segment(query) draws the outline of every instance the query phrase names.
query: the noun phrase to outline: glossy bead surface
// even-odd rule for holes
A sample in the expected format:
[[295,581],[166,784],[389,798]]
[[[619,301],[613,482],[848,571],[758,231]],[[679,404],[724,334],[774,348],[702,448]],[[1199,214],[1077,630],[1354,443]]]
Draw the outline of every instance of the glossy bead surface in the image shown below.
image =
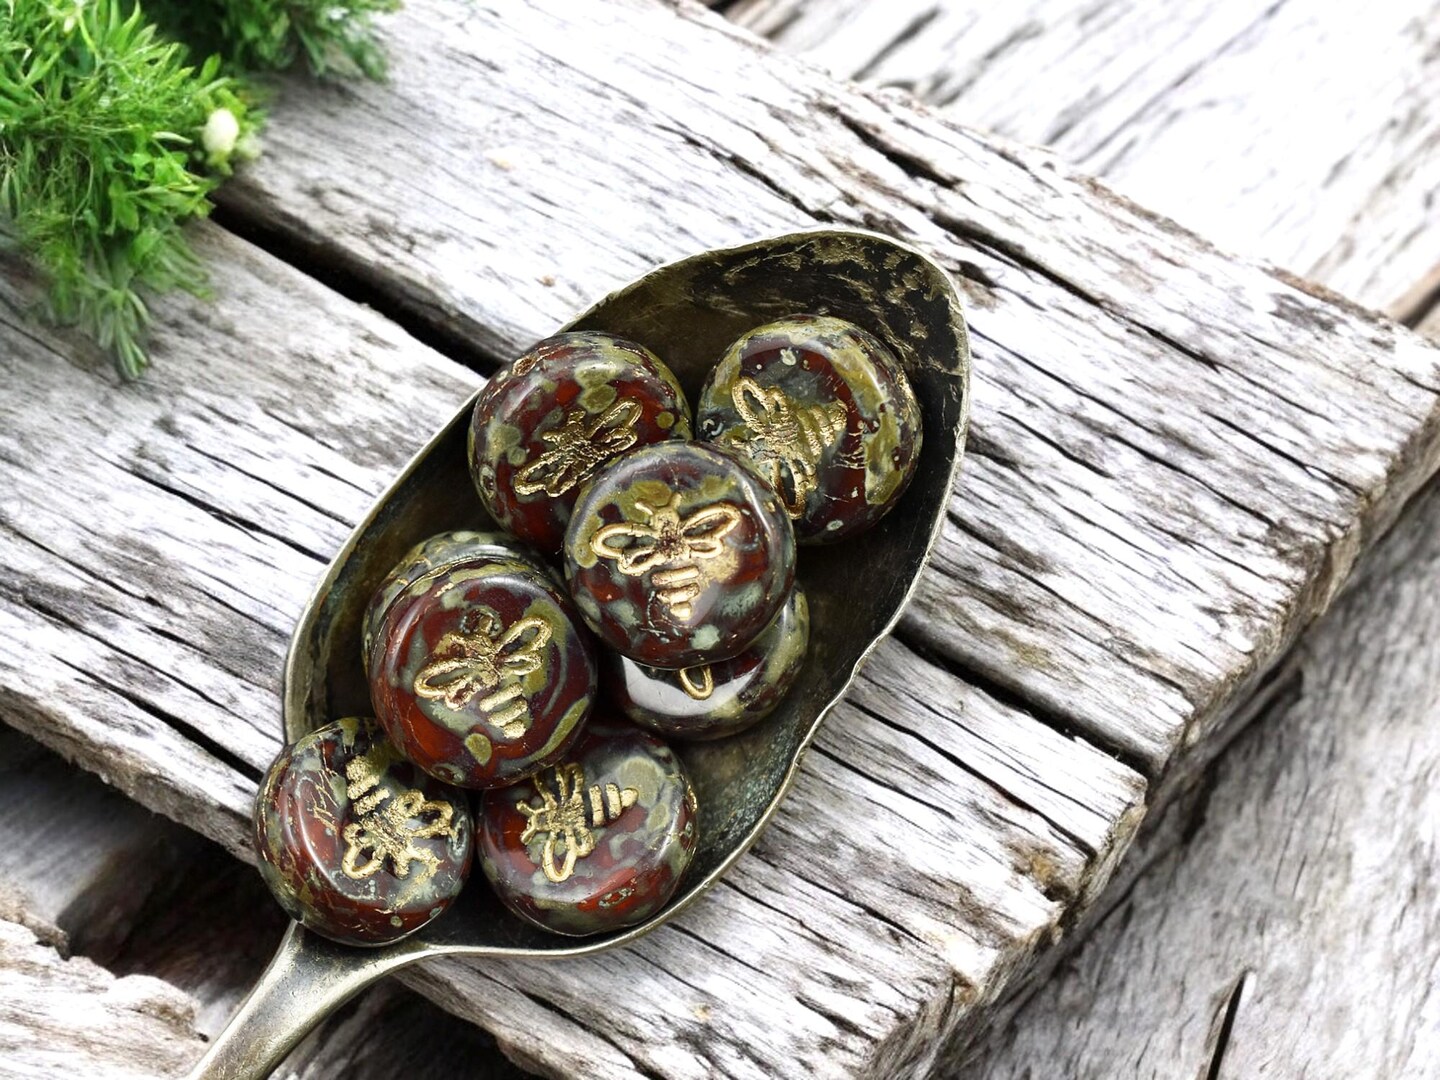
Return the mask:
[[611,463],[582,493],[566,535],[565,574],[580,613],[603,641],[628,657],[652,666],[678,668],[727,659],[740,653],[769,625],[788,595],[795,573],[794,533],[775,492],[732,455],[700,443],[668,443],[632,451]]
[[769,714],[783,699],[803,665],[809,640],[809,608],[798,583],[774,621],[744,652],[729,660],[674,671],[642,665],[609,649],[603,649],[602,676],[611,701],[632,721],[670,738],[694,740],[717,739],[743,731]]
[[491,561],[514,562],[547,573],[553,573],[541,557],[532,549],[504,533],[493,531],[452,531],[435,535],[414,546],[387,575],[367,606],[362,623],[362,648],[367,674],[380,621],[396,598],[418,579],[441,568],[459,564]]
[[409,758],[440,780],[480,789],[510,783],[558,756],[578,731],[592,704],[597,683],[593,645],[564,592],[546,575],[513,561],[457,564],[417,579],[392,602],[380,623],[369,675],[372,704],[387,733]]
[[842,319],[799,314],[752,330],[733,344],[706,381],[697,410],[699,437],[744,454],[780,494],[800,543],[829,543],[869,528],[897,502],[912,477],[921,446],[920,412],[910,384],[893,352],[873,335]]
[[472,855],[471,821],[465,794],[436,780],[402,758],[373,720],[349,718],[319,728],[279,754],[262,783],[255,809],[255,837],[262,875],[284,910],[293,918],[326,937],[349,944],[376,945],[398,939],[420,928],[445,910],[460,891],[468,873]]
[[471,472],[483,503],[500,526],[547,554],[558,554],[570,514],[581,487],[605,462],[633,447],[691,436],[690,408],[677,381],[663,361],[639,344],[599,332],[571,332],[544,340],[489,382],[476,403],[470,431]]
[[595,721],[563,761],[510,788],[485,793],[476,835],[483,869],[500,899],[517,915],[556,933],[581,936],[633,925],[660,910],[674,892],[693,855],[697,829],[695,797],[679,759],[661,740],[630,726]]

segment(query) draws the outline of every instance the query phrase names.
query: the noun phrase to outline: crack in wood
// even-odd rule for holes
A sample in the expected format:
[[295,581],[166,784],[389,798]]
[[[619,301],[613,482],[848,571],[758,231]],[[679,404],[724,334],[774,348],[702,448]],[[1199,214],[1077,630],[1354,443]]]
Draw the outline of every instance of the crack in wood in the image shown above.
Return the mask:
[[[513,359],[490,345],[453,329],[450,318],[436,318],[420,304],[385,287],[383,275],[375,271],[366,272],[365,264],[341,257],[332,247],[276,226],[268,217],[248,211],[243,201],[229,199],[222,188],[210,221],[349,300],[374,310],[418,342],[481,374],[492,374]],[[330,85],[343,87],[343,82]]]
[[1225,1002],[1219,1025],[1214,1037],[1213,1048],[1205,1074],[1206,1080],[1221,1080],[1225,1054],[1232,1036],[1236,1019],[1248,985],[1253,976],[1251,972],[1245,971],[1237,979]]
[[156,703],[148,700],[116,681],[97,674],[93,671],[71,663],[65,657],[57,656],[54,662],[69,669],[75,674],[123,700],[149,716],[159,721],[186,740],[193,743],[216,760],[257,785],[263,771],[234,754],[226,747],[200,730]]

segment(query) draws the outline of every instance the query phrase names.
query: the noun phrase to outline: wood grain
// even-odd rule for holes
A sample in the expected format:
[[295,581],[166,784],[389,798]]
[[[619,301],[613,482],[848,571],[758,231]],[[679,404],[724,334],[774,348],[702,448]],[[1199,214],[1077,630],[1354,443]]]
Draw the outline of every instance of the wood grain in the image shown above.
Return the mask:
[[410,977],[445,1007],[488,1024],[514,1059],[553,1075],[890,1075],[929,1068],[945,1036],[968,1039],[1095,897],[1136,830],[1152,780],[1201,760],[1239,700],[1343,584],[1358,558],[1435,466],[1440,355],[1411,334],[1221,253],[1038,153],[968,133],[899,101],[840,86],[769,51],[697,7],[616,0],[576,10],[557,1],[503,6],[414,0],[390,27],[391,84],[291,85],[275,109],[268,159],[233,190],[222,221],[387,312],[368,310],[221,228],[195,234],[223,287],[213,307],[180,298],[157,303],[156,370],[140,388],[111,388],[103,361],[74,337],[35,329],[13,266],[0,293],[1,371],[21,392],[0,403],[0,457],[16,480],[0,491],[0,557],[15,571],[0,583],[0,715],[240,854],[257,771],[278,746],[276,694],[283,648],[310,583],[374,494],[478,379],[431,346],[485,364],[546,332],[590,296],[670,256],[820,219],[873,224],[918,242],[951,266],[969,294],[978,365],[973,452],[940,550],[900,635],[881,650],[825,733],[766,839],[702,905],[631,950],[562,966],[437,964]]
[[1440,821],[1440,604],[1433,585],[1440,574],[1440,488],[1431,488],[1378,550],[1360,582],[1297,647],[1298,685],[1286,704],[1248,730],[1194,789],[1167,810],[1163,842],[1141,841],[1134,854],[1145,868],[1104,923],[966,1074],[995,1080],[1057,1074],[1082,1080],[1114,1076],[1119,1062],[1134,1077],[1366,1076],[1382,1080],[1430,1075],[1440,1030],[1440,1003],[1434,974],[1440,958],[1433,917],[1440,898],[1435,822]]
[[1238,0],[1189,0],[1157,5],[1134,0],[1032,0],[999,5],[963,0],[740,0],[726,8],[730,18],[843,77],[910,91],[965,123],[1054,149],[1061,157],[1223,246],[1274,262],[1376,308],[1394,309],[1436,262],[1440,230],[1433,199],[1440,184],[1440,5],[1434,0],[1393,0],[1361,7]]
[[116,1080],[140,1080],[179,1075],[203,1048],[203,1041],[193,1029],[194,1006],[190,999],[161,980],[142,976],[117,979],[103,968],[84,958],[64,959],[29,928],[0,917],[0,1067],[7,1078],[45,1080],[79,1071]]
[[[78,1073],[110,1080],[151,1080],[182,1075],[203,1053],[206,1039],[195,1029],[196,1000],[161,978],[133,974],[118,978],[86,957],[64,957],[30,927],[0,916],[0,1074],[8,1080],[47,1080]],[[437,1020],[435,1007],[398,987],[386,986],[370,991],[331,1018],[291,1053],[276,1076],[314,1080],[343,1076],[350,1080],[390,1080],[401,1075],[420,1075],[437,1080],[519,1080],[521,1074],[501,1058],[492,1040],[468,1025]]]

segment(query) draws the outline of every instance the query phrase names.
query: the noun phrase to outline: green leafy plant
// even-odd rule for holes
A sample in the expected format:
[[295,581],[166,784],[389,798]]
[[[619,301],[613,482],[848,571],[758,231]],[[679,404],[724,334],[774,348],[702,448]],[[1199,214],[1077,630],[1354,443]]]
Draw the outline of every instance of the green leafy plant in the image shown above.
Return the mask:
[[[401,0],[144,0],[80,0],[0,0],[0,210],[7,219],[0,231],[22,247],[49,278],[48,313],[56,321],[81,324],[114,354],[120,373],[133,379],[148,365],[142,339],[149,317],[144,294],[177,288],[207,294],[206,272],[183,236],[182,224],[211,210],[209,196],[233,164],[258,152],[255,92],[229,72],[285,68],[303,57],[315,73],[384,75],[384,57],[374,36],[374,16],[399,9]],[[211,57],[197,66],[187,62],[192,52]]]
[[0,202],[13,234],[50,279],[49,311],[57,321],[82,324],[115,355],[121,374],[133,378],[148,364],[141,340],[149,317],[141,291],[180,288],[199,295],[206,291],[206,274],[180,230],[183,221],[209,212],[208,196],[235,158],[252,151],[257,117],[241,84],[221,73],[218,57],[190,67],[183,46],[161,40],[138,6],[117,0],[0,0]]
[[161,26],[205,53],[218,52],[242,70],[272,70],[288,68],[303,54],[315,74],[362,74],[376,79],[384,76],[385,58],[374,35],[374,16],[398,10],[402,0],[151,0],[150,9]]

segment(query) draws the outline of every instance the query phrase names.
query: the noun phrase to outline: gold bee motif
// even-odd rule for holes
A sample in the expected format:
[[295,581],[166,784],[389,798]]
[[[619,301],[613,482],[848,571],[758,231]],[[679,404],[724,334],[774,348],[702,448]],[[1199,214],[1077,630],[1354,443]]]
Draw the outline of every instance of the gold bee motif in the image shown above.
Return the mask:
[[550,643],[554,631],[545,619],[535,616],[522,618],[506,629],[500,619],[489,612],[468,612],[459,629],[441,636],[430,659],[418,672],[412,685],[418,697],[442,701],[448,708],[459,711],[484,692],[477,704],[486,722],[511,739],[521,737],[529,728],[532,720],[526,701],[520,680],[542,667],[542,650]]
[[682,519],[678,510],[679,494],[658,509],[638,500],[635,505],[649,519],[644,523],[620,522],[601,527],[593,534],[589,545],[597,557],[614,560],[623,574],[638,577],[654,569],[651,581],[657,596],[675,618],[685,622],[693,615],[692,601],[705,589],[700,562],[716,558],[723,550],[721,542],[741,521],[741,511],[734,505],[722,502],[707,506]]
[[681,669],[677,672],[678,679],[684,691],[693,699],[699,701],[707,700],[712,694],[714,688],[713,675],[710,664],[706,664],[694,667]]
[[[542,802],[538,807],[526,801],[516,801],[516,809],[528,819],[519,839],[526,846],[540,834],[545,836],[540,862],[541,869],[549,881],[558,884],[568,879],[573,872],[577,859],[587,857],[595,848],[594,829],[618,819],[626,809],[636,804],[639,794],[636,788],[621,788],[612,783],[590,785],[588,789],[588,816],[586,802],[586,779],[581,765],[571,763],[554,767],[552,771],[558,799],[544,784],[541,772],[530,778]],[[557,869],[556,860],[557,846],[564,844],[563,860]]]
[[[353,759],[346,765],[347,795],[359,820],[346,825],[342,834],[347,846],[342,859],[342,871],[353,880],[365,880],[380,871],[388,858],[395,877],[408,878],[412,862],[419,862],[422,866],[414,885],[424,884],[441,866],[440,860],[431,850],[415,845],[418,839],[452,835],[452,806],[444,801],[426,800],[421,790],[409,789],[391,799],[389,790],[380,786],[388,759],[387,748],[379,747]],[[432,818],[417,827],[410,824],[413,819],[425,819]]]
[[561,496],[588,478],[598,466],[638,442],[635,426],[642,412],[639,402],[627,400],[616,404],[598,417],[592,418],[583,407],[570,410],[560,425],[539,435],[550,447],[534,461],[520,469],[515,476],[512,488],[517,494],[527,496],[543,491],[550,497]]
[[806,499],[817,487],[816,468],[824,451],[837,443],[845,431],[847,411],[843,402],[835,401],[802,409],[778,388],[765,388],[747,376],[738,379],[732,391],[732,402],[751,434],[740,441],[741,448],[763,469],[792,519],[803,515]]

